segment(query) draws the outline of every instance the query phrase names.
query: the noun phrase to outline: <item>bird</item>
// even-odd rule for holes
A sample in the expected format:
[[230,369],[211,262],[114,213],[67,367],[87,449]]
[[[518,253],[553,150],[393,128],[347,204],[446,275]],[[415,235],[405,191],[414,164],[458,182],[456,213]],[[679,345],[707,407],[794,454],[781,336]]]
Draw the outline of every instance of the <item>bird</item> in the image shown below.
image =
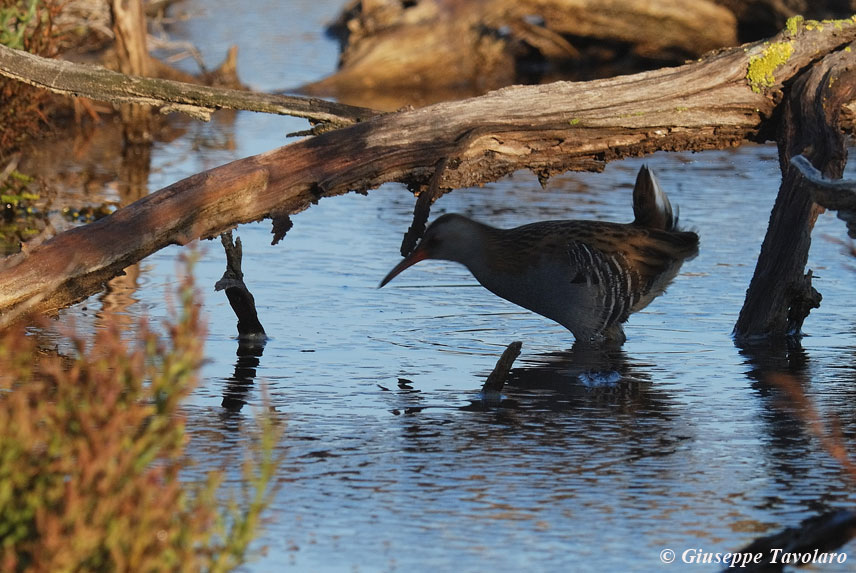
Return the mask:
[[643,165],[639,170],[633,191],[634,222],[620,223],[591,220],[556,220],[536,222],[509,229],[497,228],[454,213],[444,214],[429,225],[416,248],[388,273],[377,288],[382,287],[406,269],[425,259],[447,260],[463,264],[481,285],[496,295],[556,322],[569,330],[577,343],[596,345],[609,343],[620,345],[627,339],[622,326],[632,314],[648,306],[673,280],[684,262],[698,254],[699,238],[697,232],[679,229],[677,215],[652,170]]

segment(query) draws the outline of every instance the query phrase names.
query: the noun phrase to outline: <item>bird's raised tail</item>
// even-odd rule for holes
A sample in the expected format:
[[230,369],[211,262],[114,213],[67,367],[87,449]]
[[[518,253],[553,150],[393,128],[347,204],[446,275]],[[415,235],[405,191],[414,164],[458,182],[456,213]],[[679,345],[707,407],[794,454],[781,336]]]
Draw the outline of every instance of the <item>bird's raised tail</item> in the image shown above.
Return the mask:
[[652,170],[643,165],[638,173],[633,192],[633,208],[635,217],[633,224],[640,227],[653,228],[669,231],[677,230],[678,222],[678,215],[674,214],[670,201],[657,180]]

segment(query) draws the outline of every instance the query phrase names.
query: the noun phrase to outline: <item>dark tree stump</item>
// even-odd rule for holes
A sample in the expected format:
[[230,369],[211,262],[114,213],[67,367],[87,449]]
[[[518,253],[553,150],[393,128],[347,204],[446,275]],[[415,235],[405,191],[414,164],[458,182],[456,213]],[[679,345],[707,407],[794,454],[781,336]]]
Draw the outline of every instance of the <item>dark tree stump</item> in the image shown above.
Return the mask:
[[855,43],[844,50],[829,54],[820,62],[797,76],[785,100],[780,123],[779,156],[783,179],[752,280],[734,332],[738,339],[758,337],[797,335],[811,309],[818,307],[822,296],[811,286],[811,271],[805,271],[814,223],[823,208],[815,203],[800,171],[791,164],[790,159],[800,153],[829,179],[840,179],[846,162],[847,151],[840,123],[843,104],[851,101],[856,93],[856,71],[853,67]]

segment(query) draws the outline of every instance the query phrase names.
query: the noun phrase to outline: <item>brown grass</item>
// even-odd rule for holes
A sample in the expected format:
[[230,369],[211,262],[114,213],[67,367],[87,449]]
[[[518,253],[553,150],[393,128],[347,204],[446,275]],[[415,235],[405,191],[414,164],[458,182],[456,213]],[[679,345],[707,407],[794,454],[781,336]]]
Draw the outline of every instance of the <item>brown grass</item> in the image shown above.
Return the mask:
[[195,385],[203,355],[204,328],[189,279],[180,288],[180,318],[165,327],[167,337],[161,337],[144,320],[138,325],[133,341],[126,341],[115,317],[106,316],[106,327],[97,332],[91,345],[80,335],[71,334],[72,357],[40,350],[35,336],[18,327],[0,335],[0,571],[16,572],[99,571],[228,571],[243,563],[249,543],[258,532],[261,512],[270,502],[277,461],[274,452],[279,432],[269,418],[262,417],[253,460],[244,464],[245,489],[241,499],[224,501],[220,493],[223,471],[211,472],[199,483],[184,483],[178,476],[188,465],[186,431],[179,407]]
[[[54,23],[64,5],[63,0],[0,0],[0,43],[16,49],[24,50],[45,57],[55,57],[60,47],[61,36]],[[47,124],[45,109],[50,96],[47,92],[15,80],[0,76],[0,156],[4,156],[19,147],[26,139],[43,130]]]

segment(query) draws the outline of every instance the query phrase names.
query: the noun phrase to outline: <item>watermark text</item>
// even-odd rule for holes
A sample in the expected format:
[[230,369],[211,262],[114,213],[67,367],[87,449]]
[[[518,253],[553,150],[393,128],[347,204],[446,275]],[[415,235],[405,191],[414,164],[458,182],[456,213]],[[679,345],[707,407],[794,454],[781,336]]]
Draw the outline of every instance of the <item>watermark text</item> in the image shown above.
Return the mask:
[[722,565],[732,568],[742,568],[763,563],[802,566],[812,564],[846,563],[848,557],[846,553],[840,552],[822,552],[817,549],[812,551],[798,552],[775,548],[765,552],[708,552],[701,548],[689,548],[678,554],[670,548],[664,548],[659,555],[661,562],[667,564],[677,561],[687,564],[713,564]]

